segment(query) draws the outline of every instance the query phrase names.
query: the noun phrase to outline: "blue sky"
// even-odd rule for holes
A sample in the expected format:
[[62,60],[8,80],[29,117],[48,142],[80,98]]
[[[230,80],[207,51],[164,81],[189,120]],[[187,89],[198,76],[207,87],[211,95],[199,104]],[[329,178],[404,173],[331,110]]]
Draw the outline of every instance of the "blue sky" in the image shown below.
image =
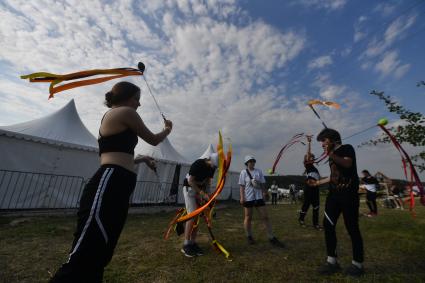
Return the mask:
[[[422,50],[425,45],[425,1],[369,1],[335,0],[263,1],[210,0],[200,1],[38,1],[16,1],[0,2],[0,126],[27,121],[51,113],[74,97],[81,118],[91,132],[96,135],[100,119],[106,109],[102,104],[104,94],[115,82],[67,91],[48,101],[48,85],[31,83],[18,79],[19,75],[43,70],[58,73],[63,73],[96,68],[135,67],[141,59],[147,66],[146,76],[164,112],[176,124],[170,139],[177,150],[189,160],[193,160],[201,154],[209,143],[215,143],[219,128],[232,142],[236,153],[232,170],[243,169],[243,156],[249,153],[257,157],[259,167],[265,170],[270,168],[279,149],[295,134],[301,132],[316,134],[321,130],[321,125],[305,104],[308,99],[332,100],[342,105],[340,111],[319,107],[319,111],[329,126],[339,130],[344,137],[375,124],[380,117],[387,116],[393,126],[399,124],[396,117],[386,114],[382,103],[369,94],[372,89],[384,91],[412,110],[422,112],[425,104],[425,88],[416,87],[417,82],[425,79],[425,57]],[[380,170],[388,175],[401,178],[400,158],[391,145],[357,149],[359,169]],[[142,106],[139,112],[149,127],[158,131],[161,127],[158,112],[140,79],[128,78],[142,87]],[[284,156],[278,168],[281,174],[302,174],[301,161],[305,148],[297,146]],[[377,128],[349,140],[354,146],[380,134]],[[316,142],[312,147],[317,155],[322,151]],[[324,164],[320,169],[325,176],[328,170]],[[407,146],[407,150],[412,153],[418,150]]]

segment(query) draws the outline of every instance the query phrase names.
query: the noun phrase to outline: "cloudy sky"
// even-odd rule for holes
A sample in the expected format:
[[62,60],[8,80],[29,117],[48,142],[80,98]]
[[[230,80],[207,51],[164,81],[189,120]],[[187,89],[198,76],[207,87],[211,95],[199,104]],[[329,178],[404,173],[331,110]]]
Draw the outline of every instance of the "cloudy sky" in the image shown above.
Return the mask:
[[[140,60],[147,66],[146,77],[165,115],[174,122],[174,129],[169,138],[176,149],[189,160],[193,160],[201,154],[208,144],[216,142],[218,129],[231,140],[234,147],[233,171],[243,169],[243,155],[250,154],[256,156],[259,167],[265,170],[271,167],[277,152],[294,134],[301,132],[316,134],[322,129],[321,124],[306,105],[308,99],[332,100],[341,104],[340,110],[317,107],[329,127],[337,129],[345,137],[375,124],[380,117],[388,117],[393,124],[398,124],[396,117],[387,114],[384,105],[375,97],[369,94],[371,90],[384,91],[412,110],[424,112],[425,88],[416,87],[417,82],[425,79],[425,58],[423,50],[425,43],[425,1],[300,0],[296,1],[262,0],[220,0],[78,1],[12,1],[2,0],[0,6],[0,125],[9,125],[44,116],[63,106],[71,99],[75,99],[78,111],[87,128],[96,136],[101,116],[107,109],[102,104],[104,95],[116,81],[58,93],[54,99],[48,100],[48,84],[32,84],[19,79],[20,75],[40,71],[64,73],[97,68],[135,67]],[[359,169],[379,170],[390,176],[402,178],[403,174],[399,156],[390,144],[376,147],[363,147],[357,150]],[[141,78],[127,78],[142,87],[142,106],[138,111],[149,127],[156,131],[162,128],[159,115]],[[285,155],[277,167],[280,174],[302,174],[301,162],[305,148],[299,144]],[[346,141],[355,145],[380,134],[376,128]],[[316,141],[312,146],[317,156],[322,152]],[[329,170],[323,164],[319,169],[326,175]],[[407,147],[412,154],[415,149]]]

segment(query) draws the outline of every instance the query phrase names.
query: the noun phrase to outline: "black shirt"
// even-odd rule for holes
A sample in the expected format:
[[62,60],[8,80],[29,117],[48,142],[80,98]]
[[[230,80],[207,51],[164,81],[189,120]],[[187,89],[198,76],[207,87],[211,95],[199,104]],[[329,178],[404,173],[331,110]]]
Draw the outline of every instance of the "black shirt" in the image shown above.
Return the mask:
[[137,134],[133,132],[129,127],[127,129],[119,133],[107,136],[102,136],[99,130],[98,146],[99,144],[99,157],[102,153],[111,152],[122,152],[134,155],[134,149],[138,142],[138,138]]
[[[208,178],[213,178],[215,172],[215,168],[210,166],[207,164],[206,159],[199,159],[192,163],[192,164],[189,170],[189,175],[193,177],[194,177],[195,181],[200,183],[203,182]],[[189,184],[187,178],[185,178],[184,182],[184,186],[189,186]]]
[[312,164],[307,164],[305,165],[306,171],[306,178],[309,179],[319,180],[320,179],[320,175],[318,169]]
[[[306,174],[306,181],[310,179],[315,180],[317,180],[316,181],[320,179],[320,175],[318,169],[312,164],[305,164]],[[308,189],[313,188],[317,188],[317,186],[311,186],[306,182],[305,186],[307,190]]]
[[356,158],[354,149],[351,145],[347,144],[346,145],[342,145],[334,151],[335,155],[342,158],[347,157],[352,159],[352,164],[348,169],[342,166],[337,164],[329,157],[329,164],[331,173],[330,180],[330,190],[348,190],[357,192],[359,184],[359,178],[357,172]]

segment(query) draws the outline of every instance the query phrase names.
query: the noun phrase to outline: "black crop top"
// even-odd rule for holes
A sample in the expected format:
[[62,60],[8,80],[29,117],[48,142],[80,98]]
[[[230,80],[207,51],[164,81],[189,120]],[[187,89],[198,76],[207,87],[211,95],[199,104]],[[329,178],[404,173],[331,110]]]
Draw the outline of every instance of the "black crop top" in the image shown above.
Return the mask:
[[99,137],[98,141],[99,147],[99,155],[106,152],[122,152],[132,154],[134,154],[134,149],[138,142],[138,138],[136,134],[129,128],[119,133],[105,137],[101,135],[99,130]]

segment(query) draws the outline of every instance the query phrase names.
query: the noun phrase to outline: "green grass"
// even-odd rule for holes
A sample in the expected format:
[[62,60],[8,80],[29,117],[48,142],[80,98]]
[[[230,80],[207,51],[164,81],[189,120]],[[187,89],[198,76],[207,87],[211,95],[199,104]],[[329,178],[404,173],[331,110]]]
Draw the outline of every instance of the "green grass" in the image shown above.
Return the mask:
[[[300,204],[268,206],[269,214],[277,237],[284,241],[288,247],[284,249],[273,248],[268,242],[257,213],[254,213],[253,231],[257,244],[253,246],[247,246],[242,226],[243,215],[241,206],[233,205],[217,211],[217,216],[213,229],[218,240],[233,255],[233,261],[228,261],[210,247],[207,230],[202,222],[199,237],[200,246],[205,249],[205,255],[197,258],[185,258],[180,251],[182,239],[174,235],[167,241],[163,240],[163,234],[168,222],[174,213],[162,213],[151,215],[130,215],[120,239],[113,258],[105,271],[104,282],[285,282],[425,282],[425,207],[417,205],[417,216],[414,220],[408,211],[395,210],[380,208],[380,216],[373,218],[360,217],[360,225],[364,240],[366,275],[359,280],[347,278],[341,274],[328,277],[319,276],[316,272],[317,267],[324,262],[325,256],[324,234],[311,228],[298,226],[296,219]],[[32,217],[12,227],[9,223],[16,218],[0,217],[0,282],[45,282],[67,257],[76,221],[75,217]],[[342,267],[347,266],[351,261],[351,243],[340,218],[338,224],[338,250]],[[311,210],[306,221],[311,222]],[[361,211],[366,210],[363,203]]]

